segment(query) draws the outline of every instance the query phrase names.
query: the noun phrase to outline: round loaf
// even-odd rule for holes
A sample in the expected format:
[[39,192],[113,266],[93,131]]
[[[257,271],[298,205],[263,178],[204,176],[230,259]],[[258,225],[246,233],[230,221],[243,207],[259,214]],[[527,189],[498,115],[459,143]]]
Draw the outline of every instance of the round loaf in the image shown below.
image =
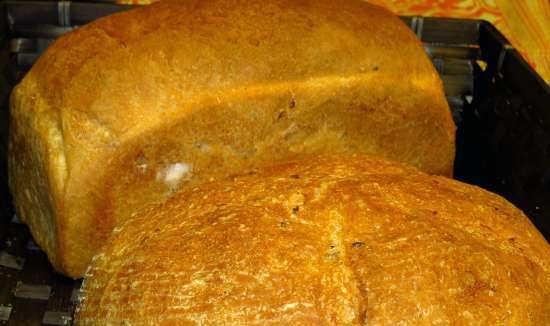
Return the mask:
[[292,159],[324,153],[363,153],[376,154],[413,165],[429,173],[450,175],[453,169],[455,128],[439,77],[416,37],[399,18],[382,9],[359,0],[176,0],[166,1],[100,19],[58,39],[41,57],[13,92],[11,100],[10,183],[16,209],[57,270],[73,277],[81,277],[93,256],[116,225],[151,204],[163,201],[176,190],[280,159]]
[[501,197],[478,188],[442,177],[429,176],[414,169],[377,158],[358,156],[330,156],[282,164],[237,177],[230,181],[206,184],[189,192],[179,194],[157,209],[126,223],[116,230],[101,254],[95,258],[85,280],[83,298],[77,314],[77,324],[84,325],[504,325],[512,326],[550,325],[550,246],[522,213]]

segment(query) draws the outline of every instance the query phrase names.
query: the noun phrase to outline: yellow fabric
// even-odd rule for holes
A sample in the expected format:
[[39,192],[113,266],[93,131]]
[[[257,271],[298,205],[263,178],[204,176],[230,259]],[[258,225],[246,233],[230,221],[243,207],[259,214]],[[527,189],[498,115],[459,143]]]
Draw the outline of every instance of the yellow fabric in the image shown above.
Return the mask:
[[548,83],[550,83],[550,0],[392,0],[368,0],[371,2],[385,7],[399,15],[414,15],[478,19],[487,20],[497,27],[508,39],[514,47],[520,51],[527,60]]
[[[410,15],[480,19],[487,20],[497,27],[509,40],[513,46],[517,49],[545,80],[550,84],[550,0],[368,0],[369,2],[377,4],[387,8],[398,15]],[[156,0],[118,0],[119,3],[147,4]]]

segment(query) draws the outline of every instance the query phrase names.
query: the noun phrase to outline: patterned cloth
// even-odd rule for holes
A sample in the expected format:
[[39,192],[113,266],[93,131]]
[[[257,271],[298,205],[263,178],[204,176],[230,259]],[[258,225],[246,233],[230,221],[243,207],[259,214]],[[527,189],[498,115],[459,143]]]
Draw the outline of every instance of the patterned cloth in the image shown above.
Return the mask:
[[387,8],[398,15],[410,15],[475,19],[483,19],[490,22],[499,29],[546,81],[550,84],[550,0],[392,0],[367,0],[371,2]]
[[[550,0],[544,0],[366,0],[372,3],[385,7],[399,15],[409,15],[479,19],[487,20],[498,28],[547,82],[550,83]],[[147,4],[157,0],[116,0],[120,3],[133,4]]]

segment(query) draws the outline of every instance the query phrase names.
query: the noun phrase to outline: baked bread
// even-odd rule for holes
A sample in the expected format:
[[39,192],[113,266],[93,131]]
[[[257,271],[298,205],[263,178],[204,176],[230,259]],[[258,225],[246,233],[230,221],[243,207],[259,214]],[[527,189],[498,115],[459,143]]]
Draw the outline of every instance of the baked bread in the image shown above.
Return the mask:
[[506,325],[511,326],[550,325],[550,246],[522,213],[501,197],[478,188],[443,177],[429,176],[413,168],[371,157],[341,156],[306,160],[281,164],[224,182],[204,184],[188,193],[182,192],[157,209],[127,222],[115,231],[102,252],[95,258],[84,282],[83,297],[76,318],[78,325]]
[[101,19],[62,37],[49,48],[15,90],[11,98],[10,183],[18,214],[29,226],[39,245],[45,250],[56,269],[70,276],[79,277],[115,225],[152,203],[162,201],[173,192],[205,180],[216,179],[279,159],[292,159],[322,153],[374,153],[415,166],[430,173],[451,175],[454,155],[454,127],[438,76],[413,33],[397,18],[384,10],[358,0],[335,1],[329,0],[188,0],[166,1]]

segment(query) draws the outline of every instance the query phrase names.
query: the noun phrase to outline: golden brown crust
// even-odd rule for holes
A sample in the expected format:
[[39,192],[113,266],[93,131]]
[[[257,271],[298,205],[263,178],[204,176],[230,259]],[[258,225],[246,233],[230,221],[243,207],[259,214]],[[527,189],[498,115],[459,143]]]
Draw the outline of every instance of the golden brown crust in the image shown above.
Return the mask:
[[550,246],[521,212],[503,199],[479,188],[441,177],[429,176],[414,169],[373,157],[330,156],[282,164],[228,181],[205,184],[187,193],[180,193],[155,210],[129,221],[116,230],[103,251],[94,260],[84,286],[84,298],[77,316],[78,325],[373,325],[550,325]]
[[[19,132],[12,135],[11,184],[18,210],[58,270],[74,277],[81,276],[91,257],[117,223],[151,203],[161,201],[175,189],[240,171],[282,158],[288,159],[323,153],[374,153],[414,165],[427,172],[451,175],[454,153],[454,126],[437,74],[416,38],[398,18],[381,9],[360,1],[256,0],[184,1],[166,1],[98,20],[62,37],[48,49],[14,92],[12,98],[13,124]],[[29,200],[24,194],[27,189],[35,200]],[[34,213],[48,206],[44,214]]]

